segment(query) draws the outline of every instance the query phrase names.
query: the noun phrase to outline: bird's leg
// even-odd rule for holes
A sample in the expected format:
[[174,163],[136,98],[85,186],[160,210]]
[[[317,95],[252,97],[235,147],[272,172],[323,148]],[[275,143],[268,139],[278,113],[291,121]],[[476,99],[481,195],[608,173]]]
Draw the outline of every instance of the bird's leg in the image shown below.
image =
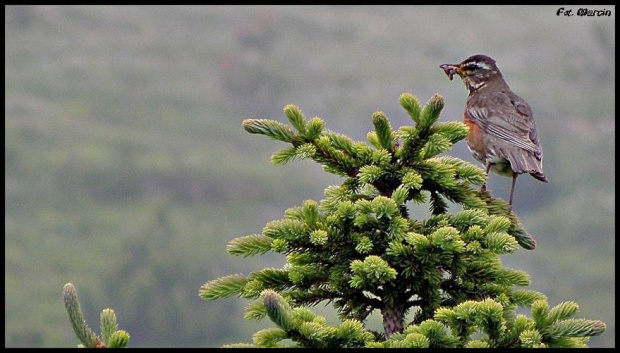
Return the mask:
[[513,173],[512,178],[512,182],[510,195],[509,200],[509,210],[513,209],[512,208],[512,203],[515,186],[516,182],[516,178],[518,177],[518,173],[514,172]]
[[[486,168],[485,173],[488,178],[488,174],[491,167],[491,163],[487,161],[486,164]],[[481,186],[480,191],[481,192],[487,191],[486,190],[486,182]]]

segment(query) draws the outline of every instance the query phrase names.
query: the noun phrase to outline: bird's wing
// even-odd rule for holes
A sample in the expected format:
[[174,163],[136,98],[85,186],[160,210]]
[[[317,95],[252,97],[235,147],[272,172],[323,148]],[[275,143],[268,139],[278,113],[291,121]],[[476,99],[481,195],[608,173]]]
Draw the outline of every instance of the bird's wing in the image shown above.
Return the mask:
[[469,107],[465,110],[468,118],[478,125],[485,131],[502,140],[530,152],[540,159],[542,154],[531,109],[525,101],[516,95],[502,92],[486,93],[482,98],[485,102],[484,107],[476,108],[477,104]]

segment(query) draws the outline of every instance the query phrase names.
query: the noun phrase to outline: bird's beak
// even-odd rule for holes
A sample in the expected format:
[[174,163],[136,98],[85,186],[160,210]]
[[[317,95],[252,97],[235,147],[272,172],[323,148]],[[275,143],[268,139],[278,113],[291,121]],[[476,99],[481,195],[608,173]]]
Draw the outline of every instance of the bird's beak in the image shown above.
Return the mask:
[[448,75],[449,79],[452,80],[454,74],[462,74],[462,70],[458,64],[443,64],[439,66],[439,67],[444,70],[445,74]]

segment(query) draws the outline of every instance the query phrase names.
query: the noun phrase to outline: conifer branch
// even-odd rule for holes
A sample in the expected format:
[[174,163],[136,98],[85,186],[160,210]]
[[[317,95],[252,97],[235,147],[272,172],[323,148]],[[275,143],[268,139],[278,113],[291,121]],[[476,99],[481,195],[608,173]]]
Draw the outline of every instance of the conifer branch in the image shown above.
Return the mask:
[[425,130],[429,129],[435,123],[439,117],[440,113],[444,106],[444,101],[442,95],[436,94],[429,99],[420,113],[420,117],[419,128]]
[[304,136],[308,141],[312,141],[319,137],[322,134],[324,126],[324,122],[321,118],[317,117],[313,117],[308,124],[308,125],[307,131]]
[[271,250],[271,246],[273,241],[272,238],[259,234],[255,234],[233,239],[228,245],[226,250],[232,255],[246,257],[255,255],[259,254],[263,254]]
[[130,338],[129,334],[123,330],[118,330],[116,315],[112,309],[105,309],[101,312],[100,323],[102,338],[98,337],[87,325],[84,319],[77,296],[77,292],[73,284],[67,283],[63,288],[63,295],[65,306],[67,310],[71,324],[78,339],[82,342],[78,347],[95,348],[123,348],[128,345]]
[[257,301],[252,303],[246,307],[246,314],[243,316],[248,320],[253,321],[257,321],[263,319],[267,314],[266,308],[263,301]]
[[80,307],[75,287],[71,283],[67,283],[63,289],[63,294],[65,307],[69,316],[69,319],[75,333],[84,347],[93,348],[99,344],[100,340],[92,330],[87,325]]
[[122,348],[126,347],[129,343],[130,339],[130,336],[126,331],[122,330],[117,330],[110,335],[108,344],[107,348]]
[[272,290],[265,290],[262,295],[263,296],[263,300],[267,315],[271,320],[285,332],[294,329],[295,326],[291,314],[291,309],[282,296],[281,296]]
[[243,126],[246,131],[250,133],[257,134],[261,134],[273,139],[289,143],[293,141],[294,133],[287,125],[278,122],[273,120],[263,119],[247,119],[243,121]]
[[111,338],[112,334],[118,330],[118,326],[116,320],[116,316],[113,310],[108,308],[103,310],[101,314],[100,319],[101,333],[104,344],[109,347],[111,342]]
[[206,300],[211,300],[223,298],[241,294],[248,281],[245,276],[238,274],[236,275],[230,275],[205,283],[200,289],[199,295]]
[[551,338],[556,338],[564,336],[569,337],[587,337],[600,335],[606,329],[606,325],[601,321],[597,320],[577,319],[567,319],[555,323],[544,331],[545,335]]
[[305,117],[299,108],[292,104],[290,104],[284,107],[284,112],[287,118],[296,129],[303,135],[306,131],[306,126],[307,122]]
[[579,306],[573,302],[562,302],[550,310],[547,318],[547,322],[552,324],[570,317],[579,310]]
[[411,118],[416,124],[420,124],[420,115],[421,109],[417,97],[414,96],[408,93],[404,93],[400,96],[399,101],[400,105],[404,108]]
[[390,152],[394,151],[395,138],[394,133],[389,122],[383,112],[375,112],[372,117],[373,123],[375,127],[375,132],[377,136],[379,146]]

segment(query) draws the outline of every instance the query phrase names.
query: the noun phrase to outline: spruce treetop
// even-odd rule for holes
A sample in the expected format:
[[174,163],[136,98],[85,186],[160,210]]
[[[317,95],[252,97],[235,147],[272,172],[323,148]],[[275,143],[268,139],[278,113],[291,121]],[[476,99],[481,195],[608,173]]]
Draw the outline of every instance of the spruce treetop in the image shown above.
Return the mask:
[[[588,337],[602,333],[606,327],[599,321],[567,318],[577,311],[576,303],[565,302],[549,310],[544,294],[524,288],[530,284],[529,275],[522,271],[503,267],[499,256],[517,251],[519,247],[531,250],[537,245],[504,200],[491,197],[490,191],[479,191],[474,187],[484,184],[486,176],[482,169],[462,160],[442,154],[467,135],[467,126],[456,121],[437,122],[444,104],[442,95],[435,94],[422,108],[414,95],[401,94],[399,102],[414,123],[394,130],[383,112],[372,114],[373,131],[367,133],[367,141],[354,141],[345,135],[325,129],[322,118],[307,119],[300,109],[290,103],[283,110],[290,125],[267,119],[245,119],[242,124],[246,131],[290,144],[270,156],[273,164],[285,164],[295,159],[310,159],[322,165],[325,171],[344,177],[341,184],[327,187],[322,201],[308,200],[285,211],[282,219],[268,222],[260,233],[237,238],[230,242],[227,249],[231,255],[246,257],[273,251],[287,256],[284,268],[268,268],[245,275],[231,275],[208,282],[201,287],[199,295],[206,300],[237,296],[255,300],[247,307],[246,319],[258,320],[268,317],[277,327],[256,332],[252,343],[232,346],[280,347],[287,338],[299,347],[562,347],[585,346]],[[323,318],[312,313],[309,308],[321,302],[332,304],[343,323],[329,327]],[[365,329],[365,321],[375,310],[382,315],[384,330],[380,332]],[[428,204],[431,214],[426,220],[409,213],[409,204]],[[517,307],[532,308],[532,319],[514,313]],[[449,213],[450,203],[459,210]]]

